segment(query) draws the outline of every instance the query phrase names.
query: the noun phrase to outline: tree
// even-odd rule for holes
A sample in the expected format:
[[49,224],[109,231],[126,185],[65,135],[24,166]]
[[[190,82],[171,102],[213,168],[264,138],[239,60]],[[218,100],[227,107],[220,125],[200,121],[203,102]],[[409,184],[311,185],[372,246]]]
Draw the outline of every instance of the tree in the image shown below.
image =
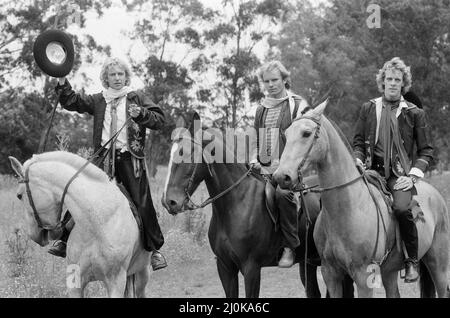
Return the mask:
[[[139,0],[133,0],[127,4],[128,11],[137,12],[145,12],[137,22],[131,38],[142,41],[147,51],[147,56],[143,62],[134,61],[133,69],[145,83],[144,89],[163,110],[166,114],[166,124],[161,131],[152,131],[146,145],[147,162],[151,171],[150,175],[154,175],[156,171],[156,164],[166,162],[170,154],[171,134],[175,126],[175,121],[178,115],[194,107],[194,98],[188,94],[194,82],[189,75],[186,61],[193,55],[199,54],[205,47],[200,41],[200,36],[197,30],[202,28],[212,20],[216,14],[213,10],[205,8],[199,0],[157,0],[150,2]],[[185,52],[182,54],[173,54],[173,52]]]
[[[258,48],[271,33],[277,21],[281,21],[288,8],[283,1],[274,0],[256,1],[240,1],[224,0],[222,4],[222,14],[211,28],[204,31],[203,36],[204,41],[212,50],[211,54],[201,54],[191,65],[192,69],[198,73],[202,73],[209,68],[214,68],[216,72],[211,76],[216,79],[213,84],[198,90],[198,97],[201,102],[212,107],[211,111],[217,118],[215,124],[220,127],[237,127],[241,119],[247,122],[248,118],[245,112],[245,105],[247,101],[254,102],[260,100],[262,96],[255,73],[256,68],[260,65],[260,59],[255,52]],[[226,12],[231,12],[231,16],[227,16]]]
[[329,95],[331,104],[328,108],[329,116],[336,121],[348,137],[352,136],[353,125],[363,102],[380,95],[376,87],[375,76],[385,61],[397,56],[401,57],[411,68],[413,76],[413,90],[422,100],[430,122],[433,142],[438,150],[436,154],[439,159],[448,162],[450,158],[448,150],[449,130],[447,120],[449,113],[450,92],[446,86],[450,79],[450,23],[450,9],[448,1],[429,1],[415,0],[377,1],[381,9],[381,28],[369,28],[366,22],[370,14],[366,10],[371,1],[335,0],[326,5],[315,7],[306,2],[298,2],[295,13],[284,26],[278,37],[272,41],[277,44],[281,58],[292,71],[294,89],[308,96],[313,105]]
[[[0,4],[0,75],[0,133],[2,142],[0,146],[0,172],[10,172],[7,156],[12,154],[21,160],[25,160],[38,150],[39,136],[45,129],[48,119],[48,114],[56,102],[56,97],[53,89],[56,84],[55,80],[42,73],[34,62],[32,50],[35,38],[46,29],[55,28],[65,30],[71,26],[70,21],[77,23],[80,28],[84,26],[85,20],[83,13],[93,9],[100,15],[105,7],[110,6],[110,1],[99,2],[91,0],[80,1],[75,4],[71,1],[61,1],[57,3],[45,0],[26,1],[28,2],[4,1]],[[59,114],[54,123],[53,132],[48,143],[50,149],[54,149],[56,140],[55,133],[65,133],[71,137],[71,150],[76,153],[77,147],[91,145],[87,141],[90,137],[86,131],[90,125],[82,122],[82,118],[65,114]],[[89,61],[97,54],[108,50],[97,45],[92,37],[72,34],[76,54],[73,72],[77,71],[82,61]]]

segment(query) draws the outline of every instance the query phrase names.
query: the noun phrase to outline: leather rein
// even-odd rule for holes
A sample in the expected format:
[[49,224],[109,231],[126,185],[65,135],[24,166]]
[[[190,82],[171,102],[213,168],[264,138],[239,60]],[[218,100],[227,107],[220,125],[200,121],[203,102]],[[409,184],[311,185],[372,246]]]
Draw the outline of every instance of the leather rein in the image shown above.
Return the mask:
[[[298,182],[293,186],[293,191],[300,192],[301,198],[303,202],[303,194],[310,192],[316,192],[320,193],[348,186],[356,182],[362,178],[367,187],[370,195],[376,207],[377,215],[377,233],[375,246],[371,258],[373,263],[381,267],[392,249],[387,249],[384,255],[380,261],[374,261],[378,247],[380,218],[381,219],[386,239],[386,247],[387,245],[388,237],[385,222],[381,212],[381,209],[369,184],[364,172],[355,178],[349,181],[339,185],[322,188],[318,188],[314,186],[306,188],[302,182],[303,178],[301,170],[305,164],[307,159],[311,152],[319,137],[321,125],[320,120],[310,116],[301,116],[293,120],[296,121],[306,119],[312,120],[316,125],[314,137],[304,157],[297,168]],[[304,205],[307,219],[307,231],[310,223],[309,213],[306,205]]]
[[[188,210],[194,210],[202,208],[212,203],[218,199],[222,197],[231,191],[241,183],[246,177],[250,175],[252,171],[251,167],[235,182],[229,187],[213,197],[210,197],[200,204],[196,204],[192,199],[190,193],[199,164],[200,163],[195,163],[187,185],[184,191],[189,201],[193,206],[193,208]],[[203,154],[203,149],[201,144],[197,142],[193,139],[189,137],[183,137],[189,140],[195,145],[200,146],[202,150],[202,159],[207,166],[209,174],[212,178],[213,174],[210,164],[205,158]]]
[[[32,165],[37,162],[32,162],[25,170],[24,177],[17,182],[25,184],[27,196],[31,207],[32,207],[34,217],[39,227],[43,229],[51,231],[63,228],[71,218],[65,218],[65,217],[61,220],[64,208],[64,203],[67,192],[70,185],[86,167],[96,159],[97,159],[101,151],[105,149],[106,146],[117,139],[119,134],[126,125],[127,125],[131,118],[128,118],[119,130],[99,149],[86,161],[69,180],[65,186],[63,192],[61,199],[58,205],[57,215],[58,223],[53,226],[48,225],[44,225],[40,217],[35,205],[31,191],[30,185],[29,174],[29,170]],[[111,148],[104,154],[105,158]]]

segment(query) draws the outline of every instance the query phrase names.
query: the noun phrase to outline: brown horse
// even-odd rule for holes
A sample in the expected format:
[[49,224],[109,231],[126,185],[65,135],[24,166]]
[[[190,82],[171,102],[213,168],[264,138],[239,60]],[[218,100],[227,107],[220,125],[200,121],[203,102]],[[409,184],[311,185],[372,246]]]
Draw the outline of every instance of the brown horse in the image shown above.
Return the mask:
[[[207,163],[203,155],[201,162],[193,163],[193,158],[187,163],[173,163],[173,154],[181,151],[180,144],[187,141],[193,153],[195,148],[202,153],[205,147],[205,142],[198,143],[190,137],[174,141],[163,200],[163,204],[170,214],[177,214],[184,210],[193,208],[190,197],[195,191],[200,183],[204,180],[211,198],[233,187],[229,192],[212,202],[212,215],[208,234],[211,247],[217,258],[217,268],[226,296],[235,298],[239,296],[238,285],[238,271],[242,273],[244,277],[246,297],[259,297],[261,272],[261,267],[270,266],[276,266],[282,247],[282,233],[276,229],[267,209],[265,199],[265,181],[257,174],[248,174],[249,168],[246,164],[234,163]],[[317,281],[317,268],[320,264],[317,252],[312,237],[314,223],[320,210],[320,196],[314,193],[310,193],[305,196],[305,201],[313,223],[309,231],[307,265],[304,261],[306,224],[305,213],[299,213],[299,234],[302,241],[296,252],[302,283],[307,286],[306,291],[307,297],[320,297],[320,292]],[[188,128],[191,137],[195,135],[193,121],[201,118],[195,113],[190,115],[189,120],[183,119],[180,125]],[[305,181],[312,184],[318,180],[315,176]],[[348,293],[353,296],[353,285],[350,281]],[[224,144],[223,146],[224,151],[230,151]],[[208,132],[200,131],[204,135]]]
[[[344,140],[329,120],[323,114],[326,102],[295,120],[286,132],[287,144],[280,161],[280,166],[273,176],[282,188],[289,188],[298,182],[299,177],[309,164],[317,163],[320,186],[327,190],[322,193],[322,212],[318,218],[314,232],[314,239],[322,261],[321,269],[328,291],[332,297],[342,297],[342,278],[348,273],[356,283],[359,297],[373,297],[373,292],[370,282],[372,273],[369,266],[374,263],[380,264],[381,276],[387,297],[399,297],[398,284],[398,271],[403,268],[404,255],[397,246],[396,239],[396,229],[397,223],[390,213],[379,191],[370,185],[370,190],[358,171],[351,153],[346,146]],[[419,256],[421,260],[421,295],[443,297],[447,296],[447,275],[449,259],[449,232],[448,213],[445,201],[435,188],[423,181],[419,181],[416,185],[418,195],[412,198],[418,202],[425,216],[416,223],[419,237]]]

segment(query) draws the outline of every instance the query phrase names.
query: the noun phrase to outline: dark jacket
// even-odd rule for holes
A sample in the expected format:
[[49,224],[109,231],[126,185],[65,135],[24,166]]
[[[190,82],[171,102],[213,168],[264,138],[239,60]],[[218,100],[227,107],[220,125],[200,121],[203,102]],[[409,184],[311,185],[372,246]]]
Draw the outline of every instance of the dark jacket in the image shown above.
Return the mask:
[[[286,142],[286,138],[285,133],[286,129],[291,125],[292,121],[292,116],[289,103],[286,99],[283,103],[279,117],[276,126],[280,129],[279,140],[279,157],[283,153]],[[257,135],[256,140],[256,144],[254,148],[256,148],[258,162],[259,160],[259,152],[260,142],[259,137],[261,137],[259,133],[259,129],[265,127],[264,124],[266,119],[267,113],[267,108],[260,105],[257,109],[255,115],[254,126]],[[298,112],[299,106],[302,101],[306,103],[306,101],[298,98],[294,96],[295,107],[294,110],[294,116]]]
[[[428,128],[425,112],[412,103],[405,101],[409,108],[403,108],[398,118],[398,125],[401,139],[403,143],[409,159],[412,163],[411,167],[419,168],[423,173],[433,158],[433,151],[428,134]],[[363,162],[369,167],[371,167],[375,142],[377,120],[376,117],[376,104],[372,101],[363,104],[356,124],[355,133],[353,141],[353,148],[355,156]]]
[[[137,117],[132,119],[135,124],[128,125],[127,130],[127,145],[130,152],[133,156],[139,159],[144,158],[145,137],[147,128],[156,130],[161,128],[165,122],[164,114],[161,109],[150,100],[151,99],[141,92],[133,91],[127,94],[126,107],[126,115],[128,120],[129,115],[128,110],[130,104],[136,104],[142,107],[141,114]],[[101,93],[90,95],[82,95],[75,92],[67,80],[63,85],[57,85],[55,89],[59,96],[59,101],[63,108],[72,111],[76,111],[80,113],[88,113],[94,116],[93,141],[94,151],[97,151],[101,146],[103,123],[105,117],[106,101]]]

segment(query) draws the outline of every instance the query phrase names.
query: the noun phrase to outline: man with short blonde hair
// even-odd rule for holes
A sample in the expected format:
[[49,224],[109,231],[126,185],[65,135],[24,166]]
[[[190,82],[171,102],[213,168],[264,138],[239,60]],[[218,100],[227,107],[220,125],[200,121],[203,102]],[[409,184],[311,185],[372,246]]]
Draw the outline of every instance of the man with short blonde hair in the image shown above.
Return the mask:
[[[257,133],[256,144],[251,145],[253,152],[250,157],[250,163],[256,170],[260,170],[268,181],[274,183],[272,175],[279,165],[279,159],[284,149],[286,139],[284,132],[291,124],[293,118],[305,108],[307,107],[307,102],[301,96],[294,94],[288,90],[290,87],[290,74],[280,61],[270,61],[262,66],[258,71],[258,76],[264,87],[267,93],[267,97],[263,101],[261,105],[257,108],[255,116],[254,127]],[[286,268],[291,267],[295,261],[295,250],[300,244],[298,233],[298,201],[293,192],[288,190],[284,190],[275,184],[276,188],[276,200],[279,210],[281,230],[283,234],[285,244],[282,255],[277,266]],[[261,136],[260,132],[260,127],[264,132]]]

